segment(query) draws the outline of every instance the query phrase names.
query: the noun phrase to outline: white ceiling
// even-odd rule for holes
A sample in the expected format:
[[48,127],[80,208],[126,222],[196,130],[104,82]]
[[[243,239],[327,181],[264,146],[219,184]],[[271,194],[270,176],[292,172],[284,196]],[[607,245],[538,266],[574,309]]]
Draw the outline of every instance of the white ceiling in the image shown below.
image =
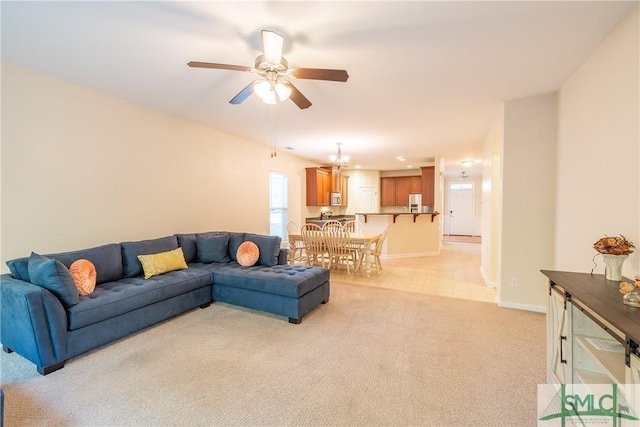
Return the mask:
[[[2,59],[267,145],[272,144],[274,132],[277,147],[320,163],[336,150],[336,142],[343,142],[343,153],[351,156],[350,167],[358,164],[367,169],[396,170],[428,164],[435,157],[445,157],[447,174],[480,173],[483,141],[501,102],[556,91],[589,56],[637,2],[592,1],[414,2],[181,2],[2,2]],[[351,77],[346,83],[295,79],[295,85],[314,105],[301,111],[290,101],[276,106],[272,122],[270,108],[253,96],[239,106],[227,102],[255,78],[254,74],[235,71],[189,68],[189,60],[251,66],[261,52],[260,30],[274,29],[285,37],[284,55],[292,67],[346,69]],[[477,161],[472,168],[465,168],[459,163],[467,158]],[[402,164],[396,156],[407,158]]]

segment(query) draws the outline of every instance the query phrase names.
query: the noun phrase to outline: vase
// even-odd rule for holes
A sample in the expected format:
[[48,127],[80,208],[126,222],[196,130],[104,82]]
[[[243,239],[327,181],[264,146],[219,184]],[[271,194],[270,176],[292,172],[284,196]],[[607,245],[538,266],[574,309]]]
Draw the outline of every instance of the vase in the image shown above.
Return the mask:
[[628,255],[624,255],[602,254],[603,259],[605,264],[605,279],[613,281],[622,281],[622,267],[624,262],[628,257]]

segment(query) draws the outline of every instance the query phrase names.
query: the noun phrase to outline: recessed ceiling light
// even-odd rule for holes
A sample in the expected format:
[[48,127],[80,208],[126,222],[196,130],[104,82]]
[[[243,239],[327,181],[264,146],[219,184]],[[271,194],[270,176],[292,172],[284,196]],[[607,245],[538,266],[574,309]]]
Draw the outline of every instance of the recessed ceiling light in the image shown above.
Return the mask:
[[461,162],[463,166],[467,167],[471,167],[469,166],[473,165],[474,161],[472,160],[466,160]]
[[408,168],[412,168],[412,165],[407,165],[409,166],[405,166]]
[[405,161],[405,158],[401,156],[397,156],[396,158],[397,160],[402,162]]

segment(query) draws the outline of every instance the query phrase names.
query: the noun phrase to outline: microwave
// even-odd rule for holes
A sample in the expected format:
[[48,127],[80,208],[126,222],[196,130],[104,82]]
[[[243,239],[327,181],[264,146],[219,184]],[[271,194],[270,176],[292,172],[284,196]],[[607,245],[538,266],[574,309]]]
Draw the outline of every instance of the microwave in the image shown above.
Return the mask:
[[330,195],[330,205],[333,206],[341,206],[341,196],[339,192],[331,192]]

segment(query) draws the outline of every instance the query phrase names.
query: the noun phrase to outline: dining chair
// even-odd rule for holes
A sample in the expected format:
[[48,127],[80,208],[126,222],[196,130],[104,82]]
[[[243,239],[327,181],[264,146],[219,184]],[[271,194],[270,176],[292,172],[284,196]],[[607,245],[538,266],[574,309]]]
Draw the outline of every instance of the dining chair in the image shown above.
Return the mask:
[[[304,261],[304,242],[300,240],[297,240],[290,244],[289,253],[289,263],[293,264]],[[287,233],[290,234],[295,233],[299,233],[300,230],[297,224],[293,221],[287,221]]]
[[300,230],[301,232],[304,231],[314,230],[317,231],[321,231],[322,229],[319,225],[311,223],[307,223],[302,226]]
[[[377,240],[372,244],[371,253],[371,258],[370,262],[374,264],[377,274],[380,274],[382,271],[381,258],[382,248],[387,236],[387,231],[388,225],[386,225],[378,240]],[[363,252],[359,259],[359,267],[363,267],[365,262],[365,256]]]
[[305,250],[305,263],[308,265],[321,265],[323,268],[329,260],[327,247],[325,239],[325,233],[318,226],[318,229],[305,229],[304,225],[301,234]]
[[338,231],[343,230],[343,226],[342,225],[339,221],[335,220],[328,220],[323,224],[322,229],[324,231],[330,230],[334,230]]
[[[361,221],[355,220],[350,220],[343,223],[343,227],[347,232],[352,233],[364,233],[364,225]],[[356,249],[356,256],[359,260],[363,252],[364,246],[365,245],[352,242],[351,244],[354,249]]]
[[387,236],[387,228],[386,226],[381,236],[376,243],[373,252],[373,259],[377,274],[380,274],[382,271],[381,258],[382,248]]
[[357,253],[357,249],[351,245],[349,233],[343,230],[340,230],[336,228],[330,228],[324,231],[326,238],[326,242],[328,250],[329,260],[329,267],[330,269],[335,266],[346,266],[348,275],[350,275],[350,267],[353,266],[354,270],[354,274],[358,270]]
[[350,233],[363,233],[364,231],[364,225],[365,224],[360,221],[356,220],[349,220],[344,223],[343,226],[345,230],[346,231]]

